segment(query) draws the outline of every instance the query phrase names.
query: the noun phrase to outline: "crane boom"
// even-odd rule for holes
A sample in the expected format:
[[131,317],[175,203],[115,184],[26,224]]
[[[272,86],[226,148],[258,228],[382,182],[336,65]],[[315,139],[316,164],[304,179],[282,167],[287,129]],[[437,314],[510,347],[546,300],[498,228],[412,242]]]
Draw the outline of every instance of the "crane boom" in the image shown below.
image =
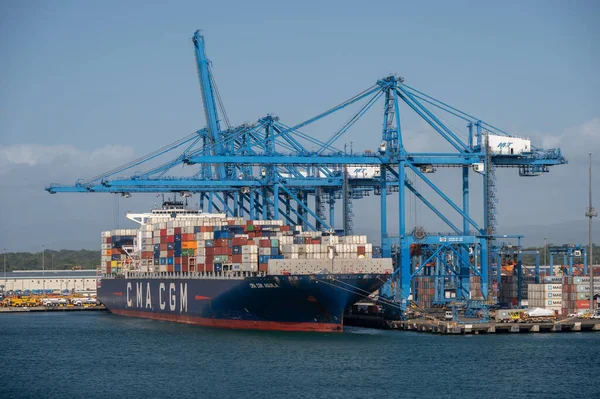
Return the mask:
[[[221,154],[223,149],[220,138],[221,132],[212,80],[209,68],[209,61],[206,56],[205,49],[204,37],[198,29],[194,34],[193,39],[194,47],[196,58],[200,85],[209,139],[214,146],[213,153],[217,150],[217,153]],[[217,168],[220,179],[225,177],[225,169],[222,165]]]

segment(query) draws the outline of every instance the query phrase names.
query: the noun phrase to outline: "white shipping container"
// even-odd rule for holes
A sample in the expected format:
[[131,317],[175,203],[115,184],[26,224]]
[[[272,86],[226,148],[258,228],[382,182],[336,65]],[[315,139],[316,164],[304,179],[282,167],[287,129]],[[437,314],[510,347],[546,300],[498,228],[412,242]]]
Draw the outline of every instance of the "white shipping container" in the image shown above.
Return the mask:
[[493,154],[508,155],[516,155],[531,152],[531,142],[529,139],[521,138],[510,137],[488,134],[488,144]]

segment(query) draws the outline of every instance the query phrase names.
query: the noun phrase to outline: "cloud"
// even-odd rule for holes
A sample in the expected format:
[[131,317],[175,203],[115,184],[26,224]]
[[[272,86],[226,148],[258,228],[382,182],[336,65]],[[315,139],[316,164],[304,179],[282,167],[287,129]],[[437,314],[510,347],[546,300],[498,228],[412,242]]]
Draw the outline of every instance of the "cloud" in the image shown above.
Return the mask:
[[133,158],[134,152],[132,148],[119,145],[109,145],[88,151],[79,149],[71,145],[66,145],[14,144],[16,145],[0,146],[0,175],[5,174],[16,168],[21,168],[30,169],[43,166],[52,168],[61,166],[74,167],[87,170],[91,169],[95,169],[102,166],[107,166],[111,168],[115,166],[114,162],[123,161]]
[[587,161],[586,155],[589,153],[600,154],[600,118],[593,118],[579,125],[565,129],[559,134],[551,134],[539,132],[535,132],[530,135],[533,145],[540,146],[545,149],[556,148],[560,148],[564,156],[571,162],[575,162],[583,160]]

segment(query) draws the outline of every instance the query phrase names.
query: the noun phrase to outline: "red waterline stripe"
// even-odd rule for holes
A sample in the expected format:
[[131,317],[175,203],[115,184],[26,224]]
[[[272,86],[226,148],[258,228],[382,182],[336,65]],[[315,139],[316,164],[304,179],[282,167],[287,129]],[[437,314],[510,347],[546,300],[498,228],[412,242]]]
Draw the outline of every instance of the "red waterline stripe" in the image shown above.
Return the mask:
[[328,323],[292,322],[254,321],[202,318],[197,316],[189,316],[178,314],[155,313],[140,311],[116,309],[109,310],[116,315],[124,316],[145,318],[183,323],[211,327],[238,329],[269,330],[288,331],[336,332],[343,332],[342,324]]
[[196,295],[195,298],[195,300],[210,300],[211,298],[206,296]]
[[119,296],[123,296],[123,293],[121,292],[113,292],[112,295]]

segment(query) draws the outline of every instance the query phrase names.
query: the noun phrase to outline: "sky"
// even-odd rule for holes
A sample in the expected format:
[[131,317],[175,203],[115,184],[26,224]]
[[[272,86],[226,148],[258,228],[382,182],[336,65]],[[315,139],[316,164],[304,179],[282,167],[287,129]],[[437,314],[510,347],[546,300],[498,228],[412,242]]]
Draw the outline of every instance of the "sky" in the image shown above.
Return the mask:
[[[142,211],[152,208],[157,195],[135,195],[128,200],[107,194],[48,194],[43,188],[51,183],[69,184],[94,176],[181,138],[205,126],[191,38],[195,29],[202,29],[221,96],[233,125],[254,121],[267,114],[278,115],[288,126],[301,122],[349,98],[391,73],[405,78],[407,84],[518,136],[530,137],[535,147],[560,148],[569,162],[538,178],[520,178],[514,169],[498,170],[498,231],[517,234],[520,228],[540,226],[537,233],[553,237],[552,228],[568,229],[578,230],[588,222],[584,216],[587,205],[587,153],[594,153],[594,204],[600,209],[600,51],[600,3],[593,1],[418,2],[388,1],[299,2],[259,1],[186,2],[130,1],[81,2],[7,1],[0,3],[0,217],[0,247],[12,251],[38,251],[42,248],[98,249],[100,231],[126,225],[125,210]],[[354,150],[376,149],[381,139],[381,114],[379,109],[367,115],[336,144],[340,147],[351,142]],[[401,110],[407,151],[441,150],[440,138],[406,110]],[[377,236],[379,218],[372,215],[379,199],[373,196],[354,203],[356,229]],[[411,223],[425,226],[429,232],[446,231],[423,207],[409,202]],[[451,195],[460,195],[459,171],[442,170],[431,178]],[[325,121],[306,132],[324,141],[347,117]],[[473,176],[472,212],[481,221],[480,179]],[[397,200],[388,199],[389,230],[397,229]]]

